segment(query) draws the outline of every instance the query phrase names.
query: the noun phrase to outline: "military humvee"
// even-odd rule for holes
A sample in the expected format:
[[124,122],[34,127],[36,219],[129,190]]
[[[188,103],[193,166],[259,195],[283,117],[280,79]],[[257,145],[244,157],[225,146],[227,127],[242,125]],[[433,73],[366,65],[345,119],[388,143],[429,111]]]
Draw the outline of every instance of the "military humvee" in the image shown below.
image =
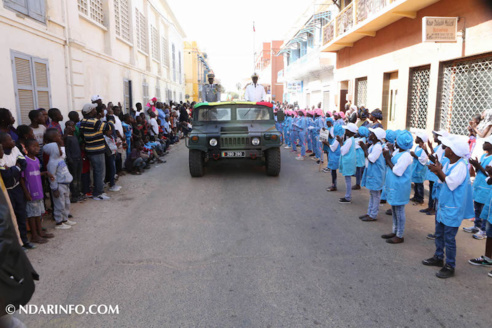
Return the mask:
[[193,129],[186,144],[189,149],[189,169],[192,177],[201,177],[204,173],[204,164],[211,160],[219,161],[243,158],[263,161],[266,167],[266,173],[270,176],[279,176],[281,165],[280,149],[281,143],[281,134],[276,129],[272,104],[265,102],[217,102],[215,103],[199,103],[194,106],[192,118]]

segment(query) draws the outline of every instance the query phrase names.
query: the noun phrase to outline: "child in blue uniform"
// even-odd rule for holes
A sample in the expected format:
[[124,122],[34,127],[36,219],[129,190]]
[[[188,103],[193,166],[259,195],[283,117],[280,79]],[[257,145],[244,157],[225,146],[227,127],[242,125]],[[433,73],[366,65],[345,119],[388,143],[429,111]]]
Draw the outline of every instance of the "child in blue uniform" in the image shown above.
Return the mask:
[[344,143],[340,150],[340,171],[345,178],[346,188],[346,193],[344,197],[339,200],[339,203],[346,204],[351,203],[351,194],[352,190],[351,186],[352,182],[351,180],[352,176],[356,173],[356,161],[355,140],[354,136],[355,136],[359,128],[353,123],[349,123],[345,126],[341,126],[345,129],[345,141],[342,140],[342,137],[337,136],[336,141],[340,144]]
[[462,228],[464,231],[470,233],[474,233],[473,237],[480,240],[485,238],[486,220],[480,218],[484,205],[487,201],[492,190],[492,186],[485,181],[488,175],[485,170],[486,166],[492,165],[492,136],[489,136],[484,142],[482,147],[485,152],[481,157],[480,162],[479,160],[470,158],[469,163],[475,168],[476,176],[473,185],[473,196],[475,212],[475,219],[474,226]]
[[369,130],[365,126],[361,126],[358,130],[358,137],[354,139],[356,141],[355,145],[356,155],[356,184],[352,188],[352,190],[361,190],[361,181],[365,166],[365,155],[364,151],[360,145],[361,142],[365,144],[369,135]]
[[411,180],[414,184],[414,197],[410,200],[418,204],[424,204],[424,187],[423,182],[425,181],[425,177],[427,169],[427,164],[428,158],[425,145],[428,141],[428,136],[423,133],[416,133],[415,143],[418,145],[415,148],[415,150],[410,152],[413,158],[412,173],[412,180]]
[[344,130],[341,125],[330,126],[335,122],[331,118],[327,118],[327,122],[329,129],[329,139],[327,143],[325,141],[325,145],[328,149],[328,160],[327,169],[331,170],[332,182],[332,186],[326,189],[328,191],[337,191],[337,170],[340,164],[340,145],[335,139],[336,137],[340,137],[344,135]]
[[396,149],[391,155],[390,150],[384,150],[383,152],[387,167],[386,172],[387,202],[392,206],[393,225],[392,232],[381,236],[387,243],[394,244],[403,243],[404,239],[403,235],[405,226],[405,206],[409,201],[411,189],[412,161],[412,157],[409,152],[413,145],[413,138],[409,131],[398,131],[395,144]]
[[[433,191],[434,187],[438,181],[437,176],[428,169],[426,172],[425,180],[429,181],[429,197],[428,208],[423,209],[419,211],[428,215],[435,215],[435,208],[433,195],[435,195]],[[447,136],[449,134],[445,131],[433,131],[433,140],[438,144],[432,149],[432,143],[428,140],[429,151],[426,149],[423,150],[427,153],[428,157],[432,155],[436,156],[440,162],[443,156],[444,152],[442,147],[441,142],[438,137],[442,135]],[[433,164],[430,160],[427,163],[427,165]]]
[[[383,150],[386,149],[390,149],[387,147],[393,147],[394,143],[396,139],[396,135],[395,131],[391,130],[387,129],[389,130],[386,130],[386,135],[385,139],[386,141],[383,145]],[[387,203],[386,198],[386,183],[383,187],[381,194],[381,199],[380,203],[383,204]]]
[[[301,148],[301,152],[300,156],[297,157],[296,160],[304,160],[304,158],[306,154],[306,141],[308,122],[306,116],[305,118],[306,111],[299,111],[300,118],[298,119],[296,127],[298,132],[297,135]],[[296,145],[294,145],[292,149],[296,150]]]
[[[492,213],[491,209],[492,201],[492,193],[489,193],[489,196],[487,200],[480,216],[486,223],[486,237],[485,254],[479,257],[474,259],[470,259],[468,262],[473,265],[478,266],[482,266],[492,268]],[[492,175],[492,167],[488,166],[486,169],[489,177]],[[487,178],[487,184],[492,185],[492,178]],[[488,272],[488,276],[492,277],[492,271]]]
[[[469,153],[469,146],[466,138],[459,136],[451,135],[447,137],[440,137],[443,145],[446,146],[445,155],[449,160],[444,166],[438,162],[429,166],[430,170],[437,175],[442,184],[440,188],[437,207],[435,237],[436,250],[434,256],[421,262],[425,265],[442,267],[440,271],[435,274],[439,278],[448,278],[454,276],[455,271],[456,247],[456,235],[463,219],[472,218],[474,214],[472,192],[472,188],[469,177],[469,172],[465,158]],[[444,265],[444,249],[446,256],[446,262]]]
[[367,214],[358,217],[363,221],[376,221],[379,209],[381,190],[383,189],[385,178],[386,165],[384,157],[382,153],[383,151],[383,143],[387,133],[381,128],[377,128],[375,129],[369,128],[370,133],[369,140],[372,145],[368,148],[366,144],[361,141],[360,146],[364,153],[366,160],[366,168],[364,171],[361,184],[370,191],[370,198],[368,206]]

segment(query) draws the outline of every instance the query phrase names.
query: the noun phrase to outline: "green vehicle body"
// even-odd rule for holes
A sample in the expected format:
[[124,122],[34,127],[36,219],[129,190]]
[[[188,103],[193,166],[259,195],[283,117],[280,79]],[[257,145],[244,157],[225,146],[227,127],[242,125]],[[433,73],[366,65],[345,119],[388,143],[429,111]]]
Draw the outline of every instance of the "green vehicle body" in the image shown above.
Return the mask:
[[218,161],[245,158],[265,161],[268,175],[278,176],[280,169],[280,159],[281,133],[275,129],[275,119],[272,106],[268,103],[236,102],[220,102],[216,103],[200,103],[194,106],[192,118],[193,129],[188,138],[186,144],[190,152],[190,174],[195,177],[203,176],[203,165],[210,160]]

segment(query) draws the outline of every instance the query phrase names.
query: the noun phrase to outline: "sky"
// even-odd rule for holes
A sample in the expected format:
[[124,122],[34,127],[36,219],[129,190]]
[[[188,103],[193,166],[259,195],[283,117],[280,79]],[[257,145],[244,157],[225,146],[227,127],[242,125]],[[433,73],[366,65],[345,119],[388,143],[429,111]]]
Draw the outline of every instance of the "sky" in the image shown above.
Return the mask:
[[[309,7],[314,8],[312,0],[251,0],[247,1],[233,0],[167,0],[177,19],[186,33],[186,41],[197,41],[200,50],[208,54],[209,63],[215,74],[227,91],[236,91],[236,83],[250,76],[254,71],[253,56],[255,43],[257,52],[263,42],[268,42],[274,40],[283,40],[294,26],[300,15]],[[322,3],[327,1],[320,0],[314,3]],[[253,32],[253,22],[254,22],[256,32]]]

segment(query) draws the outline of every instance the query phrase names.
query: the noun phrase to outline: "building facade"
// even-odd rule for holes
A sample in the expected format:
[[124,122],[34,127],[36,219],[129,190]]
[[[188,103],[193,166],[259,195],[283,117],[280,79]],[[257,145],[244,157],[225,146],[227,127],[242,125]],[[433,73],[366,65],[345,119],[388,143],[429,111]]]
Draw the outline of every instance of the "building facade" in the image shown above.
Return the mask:
[[184,47],[186,87],[186,100],[194,101],[197,102],[202,99],[202,86],[208,82],[207,75],[212,71],[208,62],[208,55],[200,50],[196,41],[184,42]]
[[91,96],[97,94],[106,101],[120,102],[126,112],[137,102],[147,103],[154,96],[163,101],[184,100],[184,67],[183,44],[184,32],[165,0],[89,0],[67,1],[45,0],[2,0],[0,8],[0,31],[2,46],[0,50],[1,80],[4,97],[2,106],[11,109],[19,124],[29,123],[27,115],[30,110],[41,107],[46,108],[57,107],[65,114],[72,110],[80,110],[84,104],[90,101]]
[[284,41],[277,55],[283,55],[284,61],[284,69],[278,72],[278,80],[284,84],[284,100],[289,103],[296,103],[302,108],[316,106],[321,102],[321,108],[326,111],[335,109],[335,100],[336,85],[334,81],[335,55],[320,51],[323,45],[322,30],[324,25],[332,19],[339,10],[331,1],[321,5],[315,1],[298,19],[295,27]]
[[476,0],[346,0],[341,2],[341,12],[323,27],[324,40],[323,51],[337,54],[337,68],[335,72],[337,103],[340,109],[349,98],[358,106],[364,105],[370,109],[381,108],[384,114],[384,126],[388,128],[418,130],[446,129],[452,133],[467,134],[467,126],[472,117],[492,107],[492,12],[488,1]]

